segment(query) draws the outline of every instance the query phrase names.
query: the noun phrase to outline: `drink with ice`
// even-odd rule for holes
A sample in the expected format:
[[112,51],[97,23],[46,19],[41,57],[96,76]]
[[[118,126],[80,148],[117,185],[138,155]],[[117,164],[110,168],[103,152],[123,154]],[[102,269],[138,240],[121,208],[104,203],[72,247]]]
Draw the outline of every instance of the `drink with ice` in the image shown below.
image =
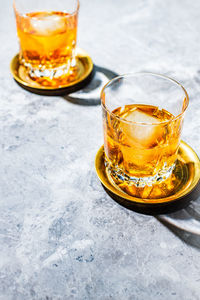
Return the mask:
[[[108,83],[103,89],[101,95],[103,115],[104,141],[105,161],[107,173],[111,180],[123,190],[134,196],[145,198],[153,197],[156,198],[169,194],[174,186],[172,173],[176,165],[184,114],[188,104],[188,97],[186,92],[183,87],[173,80],[164,76],[148,73],[134,73],[136,74],[123,75],[115,78]],[[154,187],[159,184],[158,190]]]
[[[138,186],[143,186],[147,183],[148,185],[148,177],[152,177],[155,176],[155,181],[159,181],[160,174],[173,169],[177,153],[180,140],[180,120],[169,122],[174,116],[170,113],[157,107],[148,105],[135,105],[125,105],[123,108],[119,107],[113,111],[111,115],[104,112],[104,140],[106,159],[113,173],[125,178],[135,178],[135,181]],[[136,180],[140,177],[140,181]]]
[[39,83],[49,86],[58,86],[62,83],[62,79],[68,74],[70,69],[73,65],[75,57],[75,51],[77,31],[77,27],[78,9],[72,13],[70,13],[59,11],[43,11],[29,12],[22,14],[15,8],[16,19],[20,48],[20,62],[27,68],[32,79]]

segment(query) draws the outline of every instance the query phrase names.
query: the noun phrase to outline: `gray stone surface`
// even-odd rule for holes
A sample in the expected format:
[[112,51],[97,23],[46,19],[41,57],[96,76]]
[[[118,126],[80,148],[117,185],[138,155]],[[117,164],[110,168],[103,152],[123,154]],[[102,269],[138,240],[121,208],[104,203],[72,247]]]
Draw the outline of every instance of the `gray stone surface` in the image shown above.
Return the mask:
[[[96,152],[103,142],[102,133],[101,108],[97,105],[92,105],[98,98],[93,90],[88,96],[84,91],[77,94],[81,98],[88,98],[84,101],[73,103],[62,97],[45,97],[32,94],[19,87],[10,76],[9,63],[18,48],[11,0],[2,2],[0,13],[1,68],[0,79],[0,241],[0,300],[25,300],[30,299],[41,300],[76,299],[115,300],[200,299],[200,237],[162,224],[157,218],[138,214],[119,206],[106,194],[98,180],[94,168],[94,160]],[[190,105],[186,115],[183,137],[196,151],[200,155],[199,141],[200,119],[200,21],[199,17],[200,1],[180,0],[145,0],[141,1],[131,0],[81,0],[78,39],[78,45],[88,51],[98,66],[120,73],[142,70],[154,71],[172,76],[182,83],[188,91],[190,98]],[[106,80],[102,73],[92,85],[99,84],[99,79]]]

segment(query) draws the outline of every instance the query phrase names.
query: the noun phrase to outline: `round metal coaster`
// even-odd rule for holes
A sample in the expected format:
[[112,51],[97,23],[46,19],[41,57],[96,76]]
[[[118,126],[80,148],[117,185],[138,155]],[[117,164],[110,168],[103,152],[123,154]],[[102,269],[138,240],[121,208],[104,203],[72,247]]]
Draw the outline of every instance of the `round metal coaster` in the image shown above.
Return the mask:
[[[157,199],[148,199],[138,198],[130,195],[121,190],[111,179],[106,169],[104,162],[104,146],[101,147],[97,153],[95,161],[95,165],[97,174],[103,186],[109,195],[115,200],[122,205],[128,208],[141,213],[150,214],[154,215],[173,212],[179,209],[183,208],[188,205],[189,202],[196,199],[197,195],[196,187],[200,178],[200,161],[197,155],[191,147],[185,143],[186,142],[181,141],[178,154],[177,168],[182,171],[178,173],[179,179],[179,184],[170,196]],[[175,167],[174,172],[177,172]]]
[[76,75],[72,74],[66,78],[66,82],[65,82],[57,87],[44,86],[31,79],[27,72],[27,69],[23,66],[19,64],[19,54],[16,55],[12,60],[10,64],[10,68],[12,75],[18,84],[25,89],[31,92],[42,95],[53,96],[68,94],[72,93],[82,88],[89,83],[93,76],[93,63],[91,57],[83,50],[77,47],[76,52]]

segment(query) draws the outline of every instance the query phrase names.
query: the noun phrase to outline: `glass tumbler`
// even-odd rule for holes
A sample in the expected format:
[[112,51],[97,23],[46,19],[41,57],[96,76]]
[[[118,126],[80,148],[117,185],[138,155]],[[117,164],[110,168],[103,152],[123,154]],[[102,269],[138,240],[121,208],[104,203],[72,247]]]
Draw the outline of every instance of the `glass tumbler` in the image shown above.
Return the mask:
[[59,84],[63,77],[67,75],[75,63],[75,52],[77,32],[79,0],[61,0],[57,1],[51,0],[14,0],[14,9],[16,18],[17,32],[19,40],[20,50],[19,56],[20,64],[24,65],[27,68],[29,76],[38,83],[49,86],[59,85]]
[[[108,82],[104,87],[101,93],[101,99],[103,114],[105,162],[109,173],[115,183],[131,194],[141,196],[138,191],[143,191],[145,187],[151,187],[166,181],[171,175],[176,165],[178,151],[180,143],[181,132],[183,124],[184,114],[188,105],[189,99],[186,91],[182,85],[172,79],[162,75],[150,73],[137,73],[119,76]],[[151,188],[147,188],[148,192],[145,195],[148,199]],[[159,196],[163,193],[158,193]]]

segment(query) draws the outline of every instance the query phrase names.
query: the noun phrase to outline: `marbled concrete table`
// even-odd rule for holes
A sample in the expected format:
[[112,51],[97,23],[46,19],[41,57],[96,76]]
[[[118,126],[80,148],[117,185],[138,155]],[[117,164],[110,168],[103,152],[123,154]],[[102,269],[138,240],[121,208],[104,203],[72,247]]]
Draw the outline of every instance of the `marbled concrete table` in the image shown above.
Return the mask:
[[[9,63],[18,48],[11,0],[6,0],[2,5],[0,12],[1,69],[0,78],[0,229],[0,300],[25,300],[30,299],[41,300],[76,299],[113,300],[200,299],[200,237],[163,224],[157,218],[138,214],[121,207],[106,194],[97,178],[94,168],[94,160],[96,152],[103,142],[102,135],[101,109],[96,100],[86,94],[86,90],[76,94],[87,101],[73,101],[66,97],[45,97],[32,94],[19,87],[12,78],[9,71]],[[90,53],[96,65],[118,73],[145,70],[162,73],[173,77],[182,83],[188,91],[190,98],[190,104],[185,120],[183,139],[193,147],[199,156],[200,122],[200,1],[145,0],[141,1],[131,0],[81,0],[78,39],[78,45]],[[99,84],[100,80],[96,79],[92,87]],[[105,80],[104,75],[100,74],[101,79]]]

